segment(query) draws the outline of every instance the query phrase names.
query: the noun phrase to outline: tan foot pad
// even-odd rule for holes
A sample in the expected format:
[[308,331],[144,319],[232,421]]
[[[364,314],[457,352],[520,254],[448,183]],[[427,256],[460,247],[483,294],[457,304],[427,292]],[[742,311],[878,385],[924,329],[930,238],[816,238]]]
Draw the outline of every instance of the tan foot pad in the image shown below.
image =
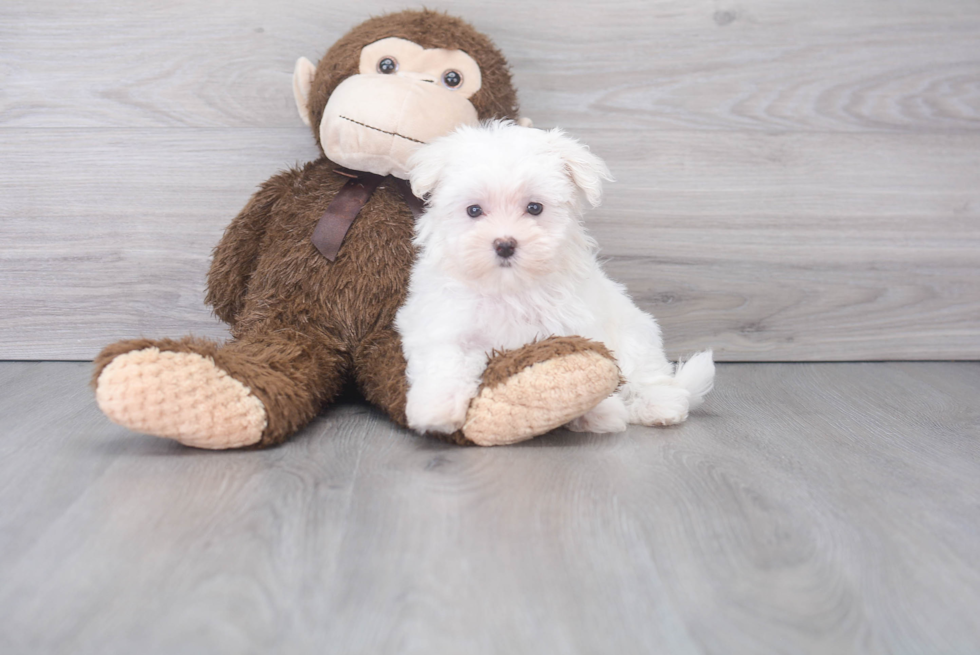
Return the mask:
[[96,398],[100,409],[114,422],[135,431],[176,440],[184,445],[209,449],[227,449],[251,445],[259,441],[266,426],[267,418],[262,402],[244,385],[216,366],[212,360],[195,353],[161,351],[155,347],[126,353],[117,357],[103,369],[97,381]]
[[565,424],[588,411],[615,391],[620,381],[619,370],[613,361],[594,351],[585,351],[561,356],[531,365],[495,387],[483,389],[471,403],[462,434],[480,446],[503,445],[516,443],[544,433]]

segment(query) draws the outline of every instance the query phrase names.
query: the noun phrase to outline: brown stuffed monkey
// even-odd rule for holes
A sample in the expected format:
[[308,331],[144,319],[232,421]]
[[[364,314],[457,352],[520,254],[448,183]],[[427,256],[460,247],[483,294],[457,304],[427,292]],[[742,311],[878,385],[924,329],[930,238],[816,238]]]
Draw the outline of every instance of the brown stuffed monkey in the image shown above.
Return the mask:
[[[369,19],[342,37],[315,67],[304,58],[297,62],[293,86],[301,118],[308,124],[325,156],[267,180],[228,227],[212,258],[206,299],[218,317],[230,324],[233,339],[223,344],[197,338],[122,341],[106,347],[96,359],[93,381],[99,406],[111,420],[136,431],[173,439],[189,446],[214,449],[275,445],[303,427],[351,381],[368,400],[403,426],[407,383],[401,345],[393,326],[394,313],[404,300],[414,256],[412,241],[414,216],[422,207],[406,187],[404,163],[414,148],[459,126],[493,118],[517,118],[517,103],[506,61],[489,39],[459,19],[432,11],[407,11]],[[513,351],[491,354],[482,385],[460,433],[441,436],[455,442],[493,445],[517,442],[544,433],[586,412],[616,389],[620,376],[610,353],[600,344],[576,337],[549,338]]]

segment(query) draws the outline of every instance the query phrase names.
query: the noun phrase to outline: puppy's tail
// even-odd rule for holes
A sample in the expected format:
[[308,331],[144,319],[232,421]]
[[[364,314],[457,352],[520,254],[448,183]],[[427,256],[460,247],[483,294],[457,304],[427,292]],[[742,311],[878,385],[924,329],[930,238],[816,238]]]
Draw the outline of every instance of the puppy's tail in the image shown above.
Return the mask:
[[689,391],[691,395],[690,402],[690,409],[694,409],[702,404],[704,397],[713,389],[715,369],[711,349],[696,354],[685,362],[679,362],[675,371],[674,378],[677,385]]

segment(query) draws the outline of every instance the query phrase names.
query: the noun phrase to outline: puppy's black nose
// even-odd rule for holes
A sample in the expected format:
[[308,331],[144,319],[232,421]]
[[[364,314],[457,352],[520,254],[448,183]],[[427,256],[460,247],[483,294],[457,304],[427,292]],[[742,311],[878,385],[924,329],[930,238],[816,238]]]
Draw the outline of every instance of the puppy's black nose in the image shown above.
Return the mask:
[[516,240],[510,237],[502,239],[494,239],[493,246],[497,255],[503,258],[508,258],[512,256],[516,250],[517,246]]

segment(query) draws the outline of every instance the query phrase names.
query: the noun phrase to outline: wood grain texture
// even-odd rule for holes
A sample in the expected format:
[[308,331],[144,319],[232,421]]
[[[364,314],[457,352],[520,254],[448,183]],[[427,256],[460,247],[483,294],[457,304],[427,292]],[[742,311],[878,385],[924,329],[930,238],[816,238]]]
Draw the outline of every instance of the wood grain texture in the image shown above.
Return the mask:
[[559,431],[520,446],[491,449],[453,447],[412,436],[361,405],[336,406],[283,447],[268,451],[215,453],[191,450],[111,425],[99,414],[85,385],[89,364],[0,363],[0,651],[19,653],[558,653],[973,653],[980,648],[976,609],[980,601],[980,416],[974,407],[980,388],[980,365],[973,363],[758,364],[720,365],[717,389],[687,423],[672,429],[633,428],[617,436],[582,435]]
[[[974,202],[980,135],[718,134],[707,144],[699,131],[646,134],[642,140],[615,130],[584,131],[594,150],[609,159],[618,182],[609,187],[605,206],[587,216],[612,276],[626,283],[640,305],[658,316],[672,357],[713,346],[720,359],[781,360],[970,358],[980,352],[977,321],[980,314],[980,202]],[[104,344],[120,338],[173,336],[191,333],[222,338],[227,332],[203,307],[204,281],[212,245],[255,185],[288,163],[281,151],[315,155],[302,129],[100,129],[73,136],[74,149],[42,163],[36,153],[57,150],[62,136],[47,129],[23,130],[8,140],[8,173],[0,178],[0,192],[9,217],[0,226],[0,283],[7,310],[0,318],[0,356],[11,358],[92,358]],[[879,186],[886,165],[893,184]]]
[[[980,359],[980,50],[980,4],[965,0],[905,2],[831,0],[818,7],[770,0],[567,3],[558,12],[550,2],[431,3],[467,18],[493,37],[511,60],[524,111],[541,126],[562,125],[606,159],[617,177],[602,208],[589,217],[610,269],[661,322],[672,357],[712,345],[722,360]],[[108,0],[87,4],[13,1],[0,6],[0,346],[0,358],[87,359],[112,340],[132,336],[226,335],[202,303],[209,250],[259,182],[284,167],[317,154],[292,105],[289,76],[296,56],[315,57],[363,16],[403,6],[394,2],[364,2],[353,16],[348,5],[297,0],[289,2],[129,3]]]
[[[612,1],[599,4],[585,0],[566,1],[558,12],[553,3],[510,0],[481,3],[471,1],[427,3],[464,16],[492,36],[511,60],[527,113],[540,122],[575,127],[652,127],[674,129],[866,131],[975,130],[980,126],[980,74],[975,43],[980,24],[980,7],[971,0],[939,0],[897,3],[887,0],[831,0],[816,7],[777,0]],[[403,2],[372,0],[358,3],[356,14],[346,4],[299,0],[278,3],[219,0],[202,5],[171,1],[135,4],[112,0],[80,5],[58,0],[12,0],[0,8],[0,38],[6,45],[0,70],[6,74],[0,97],[0,126],[98,126],[291,127],[296,124],[289,79],[297,56],[318,58],[334,40],[367,15],[406,8]]]

